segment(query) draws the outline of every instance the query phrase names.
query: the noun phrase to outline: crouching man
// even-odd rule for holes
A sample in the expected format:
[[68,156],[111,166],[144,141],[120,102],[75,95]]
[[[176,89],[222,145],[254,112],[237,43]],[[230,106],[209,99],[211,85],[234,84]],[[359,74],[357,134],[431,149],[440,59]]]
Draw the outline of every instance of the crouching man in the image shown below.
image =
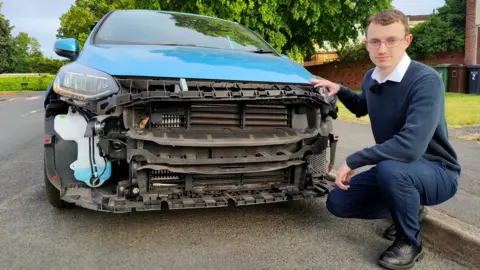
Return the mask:
[[[444,202],[453,197],[457,190],[459,175],[461,170],[456,153],[449,142],[445,113],[444,96],[444,85],[438,73],[428,66],[410,59],[406,51],[412,40],[405,15],[397,10],[385,10],[371,17],[367,25],[365,44],[375,68],[368,71],[363,79],[361,93],[358,94],[345,87],[326,80],[311,79],[312,83],[317,87],[324,87],[332,95],[336,95],[345,106],[358,117],[369,115],[371,122],[371,126],[376,145],[351,154],[339,168],[336,177],[336,188],[329,194],[326,205],[329,211],[336,216],[344,218],[373,219],[393,218],[393,225],[386,230],[385,237],[395,241],[379,256],[378,263],[382,266],[393,269],[407,269],[423,257],[422,241],[419,223],[425,214],[424,205],[436,205]],[[370,169],[354,175],[353,170],[368,165],[374,165]]]

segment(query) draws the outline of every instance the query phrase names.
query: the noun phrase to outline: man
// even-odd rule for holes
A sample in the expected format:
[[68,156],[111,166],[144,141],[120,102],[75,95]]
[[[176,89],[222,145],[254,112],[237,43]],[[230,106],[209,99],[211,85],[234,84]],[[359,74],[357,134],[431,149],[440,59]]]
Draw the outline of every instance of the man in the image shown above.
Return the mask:
[[[382,266],[393,269],[408,269],[423,257],[422,243],[418,218],[426,213],[420,210],[422,205],[437,205],[451,198],[456,192],[461,169],[455,152],[448,140],[448,133],[445,115],[443,82],[437,72],[428,66],[410,59],[405,52],[412,40],[405,15],[397,10],[385,10],[371,17],[368,22],[365,42],[371,61],[375,64],[375,68],[369,70],[364,77],[362,84],[362,91],[358,94],[345,87],[326,80],[311,79],[312,83],[317,87],[323,87],[330,95],[337,95],[340,101],[354,114],[358,117],[369,115],[376,145],[351,154],[339,168],[336,177],[336,188],[329,194],[326,205],[329,211],[338,217],[368,219],[392,218],[395,225],[385,232],[386,236],[390,235],[396,239],[381,255],[377,262]],[[368,165],[374,165],[370,169],[355,175],[353,170]]]

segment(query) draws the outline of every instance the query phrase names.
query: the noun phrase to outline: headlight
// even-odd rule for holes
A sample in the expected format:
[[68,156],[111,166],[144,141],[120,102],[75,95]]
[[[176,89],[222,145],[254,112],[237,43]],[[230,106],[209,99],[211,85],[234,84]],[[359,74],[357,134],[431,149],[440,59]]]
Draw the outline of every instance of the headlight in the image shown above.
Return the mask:
[[74,63],[72,63],[62,67],[59,72],[54,82],[53,89],[57,94],[71,97],[82,100],[95,100],[118,92],[119,88],[117,82],[109,75],[101,71],[85,66]]

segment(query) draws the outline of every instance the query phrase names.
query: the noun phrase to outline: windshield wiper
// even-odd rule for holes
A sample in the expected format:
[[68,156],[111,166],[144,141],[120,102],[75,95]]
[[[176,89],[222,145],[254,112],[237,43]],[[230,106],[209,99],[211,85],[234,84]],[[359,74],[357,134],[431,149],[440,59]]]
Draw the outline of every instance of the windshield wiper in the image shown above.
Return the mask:
[[260,54],[273,54],[276,52],[267,50],[259,49],[261,50],[257,50],[251,51],[249,52]]
[[227,49],[225,48],[216,47],[208,46],[204,46],[192,44],[185,44],[167,43],[162,43],[157,45],[166,46],[173,46],[190,47],[206,48],[213,49]]
[[195,47],[199,47],[198,45],[192,44],[185,44],[169,43],[161,43],[157,45],[166,46],[184,46]]

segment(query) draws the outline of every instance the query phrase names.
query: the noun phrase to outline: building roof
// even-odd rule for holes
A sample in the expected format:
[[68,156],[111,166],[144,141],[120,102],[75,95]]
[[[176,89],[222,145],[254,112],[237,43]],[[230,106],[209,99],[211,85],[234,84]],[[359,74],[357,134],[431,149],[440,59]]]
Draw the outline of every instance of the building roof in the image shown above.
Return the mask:
[[429,19],[431,15],[408,15],[407,17],[409,21],[424,21]]

